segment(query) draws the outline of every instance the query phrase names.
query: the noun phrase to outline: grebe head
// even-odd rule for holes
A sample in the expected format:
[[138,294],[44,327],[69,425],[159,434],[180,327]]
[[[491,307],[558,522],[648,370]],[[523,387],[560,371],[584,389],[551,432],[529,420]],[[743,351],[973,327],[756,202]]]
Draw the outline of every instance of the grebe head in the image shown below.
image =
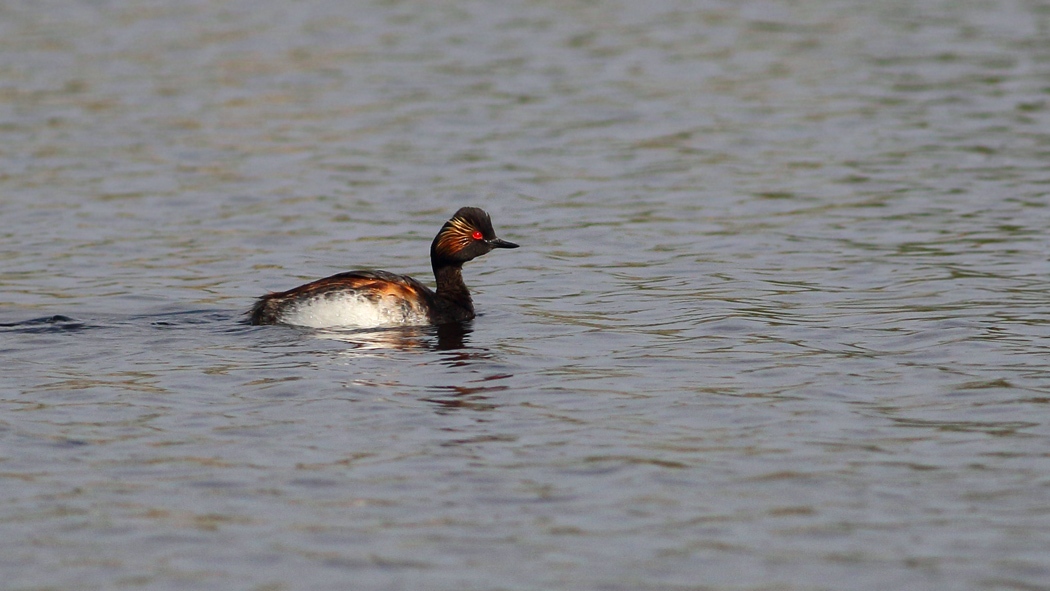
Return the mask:
[[456,212],[454,216],[445,223],[435,238],[431,248],[431,257],[434,264],[461,264],[487,253],[496,248],[518,248],[517,244],[500,239],[495,235],[489,215],[478,207],[463,207]]

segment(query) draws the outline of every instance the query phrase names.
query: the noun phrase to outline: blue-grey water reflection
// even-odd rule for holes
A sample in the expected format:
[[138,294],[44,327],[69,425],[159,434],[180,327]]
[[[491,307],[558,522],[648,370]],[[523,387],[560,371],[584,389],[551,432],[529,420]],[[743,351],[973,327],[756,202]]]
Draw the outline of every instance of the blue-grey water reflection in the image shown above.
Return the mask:
[[[1050,481],[1047,156],[1050,152],[1050,10],[1038,2],[511,2],[230,2],[23,3],[0,8],[0,568],[11,589],[675,589],[1037,589],[1050,582]],[[377,267],[430,280],[429,242],[448,214],[469,203],[486,207],[499,233],[523,248],[474,261],[464,271],[481,315],[465,326],[368,331],[251,327],[241,321],[254,296],[343,270]]]

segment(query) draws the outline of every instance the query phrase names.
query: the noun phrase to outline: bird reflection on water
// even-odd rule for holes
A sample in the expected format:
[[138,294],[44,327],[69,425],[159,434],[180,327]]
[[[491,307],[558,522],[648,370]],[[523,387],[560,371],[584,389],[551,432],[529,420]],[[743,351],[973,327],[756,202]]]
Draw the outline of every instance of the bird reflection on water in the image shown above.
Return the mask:
[[418,350],[447,351],[465,349],[467,337],[473,330],[471,321],[448,323],[436,326],[400,327],[377,329],[308,329],[309,333],[323,339],[341,341],[354,346],[351,351],[365,352],[375,350]]
[[[433,351],[443,352],[436,364],[450,368],[462,368],[478,362],[491,362],[495,356],[490,350],[470,346],[469,336],[473,331],[472,320],[427,327],[409,327],[372,330],[348,330],[328,329],[308,331],[320,338],[340,341],[352,346],[345,350],[344,354],[355,357],[368,356],[383,356],[384,352]],[[491,383],[514,377],[513,374],[502,372],[482,376],[468,385],[431,385],[424,388],[431,393],[418,399],[434,405],[439,412],[462,410],[490,411],[500,406],[490,401],[492,394],[509,389],[507,385]],[[356,385],[369,387],[380,385],[370,380],[355,380]],[[389,382],[381,385],[390,386],[399,382]]]

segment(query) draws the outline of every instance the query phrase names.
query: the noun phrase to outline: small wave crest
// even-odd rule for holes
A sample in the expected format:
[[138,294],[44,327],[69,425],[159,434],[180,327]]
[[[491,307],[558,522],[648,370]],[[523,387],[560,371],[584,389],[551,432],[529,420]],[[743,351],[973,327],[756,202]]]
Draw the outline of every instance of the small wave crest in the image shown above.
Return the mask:
[[0,330],[11,332],[36,333],[44,333],[77,331],[88,328],[88,324],[70,317],[62,315],[54,315],[17,322],[9,323],[0,323]]

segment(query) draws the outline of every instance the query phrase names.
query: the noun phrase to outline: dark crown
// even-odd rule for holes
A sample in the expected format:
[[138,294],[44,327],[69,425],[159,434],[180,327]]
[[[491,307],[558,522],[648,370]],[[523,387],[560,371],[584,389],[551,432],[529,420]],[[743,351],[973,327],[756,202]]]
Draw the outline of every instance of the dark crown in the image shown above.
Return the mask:
[[[486,212],[477,207],[463,207],[457,211],[455,215],[444,224],[434,241],[432,248],[432,253],[446,258],[459,258],[462,252],[475,243],[474,232],[480,232],[486,241],[495,237],[490,218]],[[467,258],[472,258],[484,252],[478,252]]]

